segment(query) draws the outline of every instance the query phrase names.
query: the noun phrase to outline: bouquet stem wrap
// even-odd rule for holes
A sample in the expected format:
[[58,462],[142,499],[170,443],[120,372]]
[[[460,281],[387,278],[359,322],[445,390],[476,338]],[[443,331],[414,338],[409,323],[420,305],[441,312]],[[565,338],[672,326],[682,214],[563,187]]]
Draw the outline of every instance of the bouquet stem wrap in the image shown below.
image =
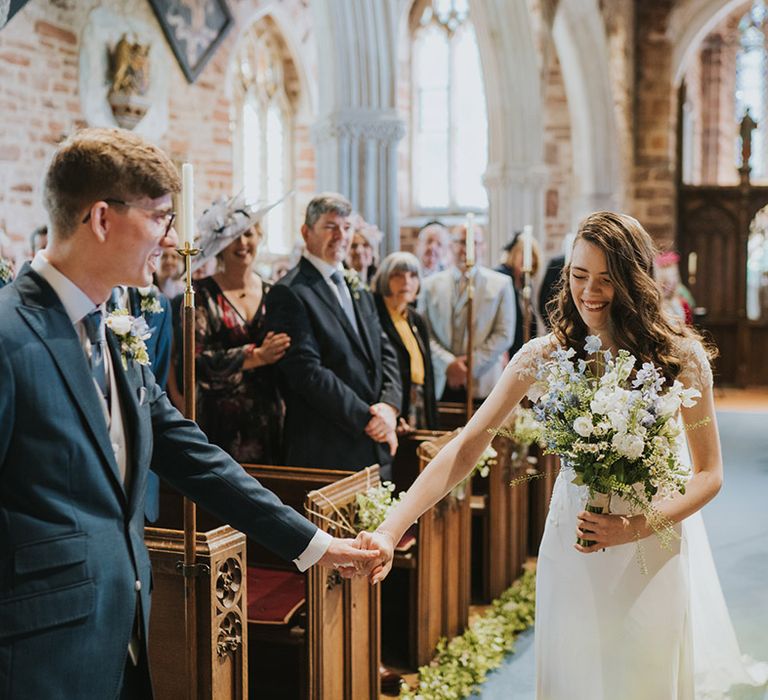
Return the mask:
[[[611,494],[594,491],[590,491],[589,498],[585,508],[588,512],[600,514],[605,514],[610,513],[610,504]],[[595,544],[595,541],[578,537],[577,536],[576,543],[584,547],[589,547]]]

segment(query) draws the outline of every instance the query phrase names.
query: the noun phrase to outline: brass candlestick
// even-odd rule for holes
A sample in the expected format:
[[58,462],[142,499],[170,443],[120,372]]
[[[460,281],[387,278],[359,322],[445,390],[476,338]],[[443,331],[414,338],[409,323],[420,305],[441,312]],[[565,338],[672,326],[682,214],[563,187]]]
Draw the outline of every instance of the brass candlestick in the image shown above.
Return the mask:
[[[185,496],[184,501],[184,559],[176,565],[181,572],[185,582],[185,624],[187,653],[188,689],[188,698],[193,699],[197,698],[197,623],[196,596],[196,577],[198,573],[196,559],[196,504]],[[199,249],[192,247],[189,241],[185,241],[183,248],[177,248],[177,252],[183,257],[185,269],[185,285],[182,315],[183,343],[183,376],[184,410],[185,418],[196,421],[195,336],[195,315],[194,298],[195,294],[192,284],[192,258],[200,253]]]
[[465,273],[467,280],[467,340],[466,363],[467,371],[466,394],[466,420],[468,423],[473,414],[473,396],[474,392],[473,365],[474,323],[473,324],[474,308],[474,287],[472,271],[475,263],[467,261]]

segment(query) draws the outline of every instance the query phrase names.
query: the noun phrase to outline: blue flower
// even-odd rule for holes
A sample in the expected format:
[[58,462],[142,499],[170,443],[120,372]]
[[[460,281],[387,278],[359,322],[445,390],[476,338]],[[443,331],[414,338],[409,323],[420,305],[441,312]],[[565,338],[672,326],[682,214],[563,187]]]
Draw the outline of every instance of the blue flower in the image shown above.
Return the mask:
[[601,338],[600,340],[599,336],[592,335],[586,337],[585,342],[585,349],[587,353],[592,354],[596,353],[601,349],[602,345]]

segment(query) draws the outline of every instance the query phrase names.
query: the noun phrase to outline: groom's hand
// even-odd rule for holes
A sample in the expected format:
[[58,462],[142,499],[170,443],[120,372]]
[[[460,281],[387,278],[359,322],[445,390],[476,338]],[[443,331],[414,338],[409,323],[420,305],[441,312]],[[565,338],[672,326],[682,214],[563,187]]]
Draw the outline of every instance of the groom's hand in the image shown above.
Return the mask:
[[317,562],[321,566],[338,569],[340,574],[345,578],[349,578],[359,572],[359,575],[367,575],[368,568],[376,563],[380,557],[380,551],[376,547],[366,548],[361,548],[357,541],[352,539],[333,538],[326,552]]
[[385,579],[392,567],[395,543],[393,537],[389,532],[382,530],[377,530],[375,533],[363,532],[359,533],[356,541],[361,547],[380,552],[379,556],[368,565],[365,572],[368,577],[371,584],[377,584]]

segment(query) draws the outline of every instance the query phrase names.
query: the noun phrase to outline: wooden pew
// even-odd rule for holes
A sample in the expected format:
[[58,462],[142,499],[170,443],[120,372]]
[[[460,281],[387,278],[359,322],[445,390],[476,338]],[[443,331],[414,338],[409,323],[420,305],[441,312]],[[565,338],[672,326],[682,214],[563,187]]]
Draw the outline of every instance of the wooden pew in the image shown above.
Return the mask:
[[[336,574],[320,567],[313,567],[309,572],[308,595],[309,650],[309,696],[312,700],[335,699],[379,698],[380,634],[380,586],[371,586],[365,578],[343,580]],[[309,519],[323,529],[336,536],[347,537],[351,534],[343,526],[343,520],[351,522],[357,494],[379,484],[378,465],[306,494],[306,508]],[[330,521],[338,523],[336,527]]]
[[[245,572],[245,536],[227,525],[197,533],[196,553],[204,573],[197,579],[197,613],[198,649],[197,660],[199,700],[232,700],[248,697],[247,642]],[[153,567],[152,609],[149,636],[149,654],[156,699],[161,700],[187,700],[187,691],[185,631],[184,580],[177,570],[177,564],[184,559],[183,530],[147,526],[145,536]]]
[[[511,487],[510,482],[522,476],[528,467],[524,455],[519,455],[513,440],[497,434],[491,442],[498,455],[487,477],[475,476],[472,481],[471,511],[472,517],[472,592],[475,599],[481,602],[489,602],[499,596],[521,573],[529,549],[529,498],[527,481]],[[439,407],[440,424],[446,426],[460,424],[465,419],[466,411],[464,404],[440,402]]]
[[[240,572],[243,593],[242,600],[243,638],[249,640],[242,664],[248,679],[243,694],[222,694],[216,698],[247,697],[247,687],[254,698],[351,700],[358,697],[378,698],[379,634],[378,627],[379,593],[364,581],[336,583],[335,577],[326,569],[315,567],[305,574],[249,539]],[[326,505],[310,507],[319,513],[331,503],[340,509],[349,507],[356,493],[378,482],[378,466],[358,472],[243,464],[245,470],[289,505],[304,514],[309,493]],[[181,521],[181,498],[168,487],[161,488],[161,518],[164,524]],[[339,662],[346,666],[337,684],[329,684],[324,670]],[[214,517],[198,509],[198,528],[203,531],[220,524]],[[345,663],[339,648],[355,651]],[[176,617],[176,632],[183,642],[183,622],[180,628]],[[246,603],[245,588],[250,594]],[[337,624],[325,625],[331,619]]]
[[507,589],[522,572],[528,553],[529,508],[528,483],[524,481],[512,487],[511,482],[523,476],[528,468],[527,451],[522,454],[516,444],[508,437],[496,435],[491,443],[497,454],[486,478],[475,475],[472,484],[473,550],[473,594],[476,600],[489,603]]
[[[460,499],[451,494],[423,516],[411,532],[416,542],[405,551],[397,551],[392,574],[382,585],[382,632],[392,662],[412,668],[428,663],[441,636],[453,637],[464,631],[468,622],[470,594],[469,562],[470,558],[470,526],[469,491]],[[454,435],[443,432],[418,431],[402,439],[393,466],[393,479],[399,491],[407,489],[440,449]],[[401,652],[399,656],[392,656],[397,651]]]
[[540,448],[534,445],[530,453],[537,456],[536,471],[542,476],[530,482],[530,530],[528,544],[528,555],[537,557],[539,547],[543,534],[554,484],[560,469],[559,457],[551,454],[543,455]]

